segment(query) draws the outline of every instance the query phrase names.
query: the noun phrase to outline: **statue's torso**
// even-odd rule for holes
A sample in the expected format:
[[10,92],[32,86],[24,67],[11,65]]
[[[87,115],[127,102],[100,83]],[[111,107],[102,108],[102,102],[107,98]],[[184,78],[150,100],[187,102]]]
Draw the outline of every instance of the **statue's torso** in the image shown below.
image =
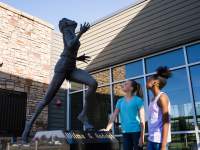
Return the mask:
[[71,71],[76,68],[76,61],[78,50],[80,46],[80,42],[78,41],[70,46],[67,46],[64,40],[64,49],[60,56],[60,58],[57,63],[55,68],[55,72],[66,72],[66,73],[70,71]]

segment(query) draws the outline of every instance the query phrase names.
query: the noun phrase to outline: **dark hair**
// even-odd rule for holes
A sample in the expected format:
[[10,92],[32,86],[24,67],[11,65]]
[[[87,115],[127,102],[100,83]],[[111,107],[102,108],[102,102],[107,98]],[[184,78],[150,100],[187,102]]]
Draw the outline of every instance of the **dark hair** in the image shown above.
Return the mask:
[[159,88],[161,89],[166,85],[167,81],[167,79],[171,77],[172,76],[171,72],[167,66],[161,66],[157,68],[156,71],[157,73],[154,75],[153,76],[154,79],[159,80]]
[[131,85],[133,88],[132,94],[134,94],[139,97],[142,98],[143,98],[143,92],[141,87],[139,83],[138,83],[134,80],[129,80],[131,81]]

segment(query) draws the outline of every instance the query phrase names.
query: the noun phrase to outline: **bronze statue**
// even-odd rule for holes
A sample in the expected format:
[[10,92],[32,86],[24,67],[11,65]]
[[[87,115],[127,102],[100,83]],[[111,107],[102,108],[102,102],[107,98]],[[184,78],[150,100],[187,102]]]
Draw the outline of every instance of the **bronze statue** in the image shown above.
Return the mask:
[[30,121],[26,123],[26,125],[24,131],[22,135],[22,143],[27,143],[28,141],[28,137],[31,129],[34,122],[45,106],[49,104],[52,100],[62,84],[65,79],[67,80],[76,82],[88,85],[88,89],[86,95],[86,101],[83,108],[82,112],[79,114],[78,119],[84,124],[86,129],[89,129],[94,127],[88,122],[87,113],[88,101],[94,94],[97,88],[97,82],[90,74],[83,70],[76,68],[76,60],[87,62],[89,57],[84,55],[77,57],[77,54],[80,46],[80,42],[79,40],[83,33],[85,33],[90,27],[89,23],[85,23],[80,27],[80,31],[76,36],[75,31],[75,30],[77,26],[77,22],[64,18],[59,22],[59,29],[63,36],[64,45],[64,49],[55,67],[54,71],[54,75],[42,101],[37,105],[36,111],[33,115]]

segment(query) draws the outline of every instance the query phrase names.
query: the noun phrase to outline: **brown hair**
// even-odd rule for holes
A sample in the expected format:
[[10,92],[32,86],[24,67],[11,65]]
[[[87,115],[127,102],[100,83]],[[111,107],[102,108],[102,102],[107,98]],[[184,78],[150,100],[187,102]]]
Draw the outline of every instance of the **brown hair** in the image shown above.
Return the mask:
[[139,97],[142,98],[143,98],[143,89],[142,91],[141,85],[134,80],[129,80],[131,81],[131,85],[133,88],[132,94],[134,94]]

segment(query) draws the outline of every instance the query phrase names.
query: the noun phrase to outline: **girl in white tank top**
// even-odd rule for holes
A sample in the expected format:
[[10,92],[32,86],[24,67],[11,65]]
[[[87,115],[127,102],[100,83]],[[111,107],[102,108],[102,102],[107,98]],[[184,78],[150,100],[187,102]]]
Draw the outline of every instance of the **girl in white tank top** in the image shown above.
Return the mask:
[[[163,116],[161,108],[157,105],[159,99],[162,94],[163,94],[167,95],[163,92],[160,92],[155,98],[154,100],[150,102],[149,106],[148,121],[148,140],[157,143],[162,143],[162,138],[163,122]],[[171,124],[169,123],[168,135],[167,140],[168,143],[171,142]],[[170,100],[168,104],[169,116],[170,114]],[[170,121],[170,116],[169,119]]]
[[148,120],[148,150],[167,150],[167,146],[170,141],[171,143],[171,133],[170,114],[170,101],[166,93],[160,91],[167,84],[167,80],[170,76],[171,78],[171,73],[169,69],[166,67],[159,67],[156,74],[150,77],[147,82],[147,88],[153,93],[154,97],[152,101],[151,101],[149,105]]

